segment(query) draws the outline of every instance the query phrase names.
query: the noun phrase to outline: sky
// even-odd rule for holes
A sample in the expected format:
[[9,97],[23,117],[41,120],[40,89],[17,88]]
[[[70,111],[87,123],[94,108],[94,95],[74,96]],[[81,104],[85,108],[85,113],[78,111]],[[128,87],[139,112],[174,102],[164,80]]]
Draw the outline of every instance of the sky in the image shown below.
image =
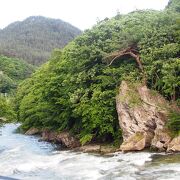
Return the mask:
[[90,28],[95,24],[96,24],[97,20],[102,20],[107,17],[109,18],[115,16],[119,11],[121,14],[125,14],[134,10],[139,9],[151,9],[162,10],[167,4],[169,0],[0,0],[0,27],[1,29],[5,27],[9,24],[15,21],[20,21],[30,16],[35,16],[39,15],[52,18],[60,19],[70,23],[75,26],[83,30]]

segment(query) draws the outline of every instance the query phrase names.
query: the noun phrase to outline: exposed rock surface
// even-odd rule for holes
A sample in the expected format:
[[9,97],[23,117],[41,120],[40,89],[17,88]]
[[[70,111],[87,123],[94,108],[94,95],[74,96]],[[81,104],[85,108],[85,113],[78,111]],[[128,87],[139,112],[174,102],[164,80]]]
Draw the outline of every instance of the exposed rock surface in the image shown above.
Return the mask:
[[7,119],[3,117],[0,117],[0,121],[3,122],[7,121]]
[[141,132],[138,132],[134,133],[134,135],[132,135],[124,142],[123,142],[120,148],[120,150],[125,151],[133,151],[142,150],[146,147],[150,145],[150,142],[152,139],[153,138],[151,133]]
[[77,150],[87,153],[94,153],[107,154],[115,152],[117,149],[114,147],[105,145],[93,144],[89,144],[87,145],[81,146],[81,147],[77,149]]
[[85,152],[98,153],[100,153],[101,146],[99,145],[83,145],[85,146],[81,146],[78,150]]
[[173,138],[173,140],[169,143],[167,151],[170,152],[180,152],[180,136]]
[[114,147],[105,145],[106,146],[101,146],[100,153],[103,154],[107,154],[116,152],[118,149]]
[[109,145],[91,144],[86,145],[82,146],[81,145],[79,141],[73,136],[68,132],[57,132],[53,131],[45,130],[40,131],[39,129],[35,128],[31,128],[24,134],[28,135],[32,135],[41,134],[42,137],[41,137],[40,141],[45,141],[57,143],[62,145],[62,147],[72,149],[79,151],[85,152],[88,153],[94,153],[107,154],[115,152],[117,149],[114,147]]
[[169,143],[171,142],[172,138],[168,130],[164,128],[165,129],[157,129],[155,130],[155,134],[153,139],[151,143],[152,148],[158,149],[158,151],[166,151],[167,148]]
[[33,127],[29,129],[25,134],[26,135],[33,135],[40,134],[40,130],[36,128]]
[[62,144],[64,147],[71,148],[79,147],[80,146],[80,142],[68,132],[60,132],[60,133],[49,131],[43,131],[42,134],[42,140],[47,141],[58,143]]
[[153,146],[157,148],[162,148],[166,147],[170,140],[171,140],[169,136],[163,139],[164,138],[160,136],[159,132],[164,129],[165,124],[167,121],[167,109],[169,105],[163,97],[156,93],[148,89],[146,85],[138,84],[134,85],[126,82],[127,81],[123,81],[120,87],[118,96],[116,98],[116,106],[119,120],[119,124],[123,132],[123,138],[124,142],[120,148],[124,151],[141,150],[147,147],[151,146],[151,142],[154,142]]

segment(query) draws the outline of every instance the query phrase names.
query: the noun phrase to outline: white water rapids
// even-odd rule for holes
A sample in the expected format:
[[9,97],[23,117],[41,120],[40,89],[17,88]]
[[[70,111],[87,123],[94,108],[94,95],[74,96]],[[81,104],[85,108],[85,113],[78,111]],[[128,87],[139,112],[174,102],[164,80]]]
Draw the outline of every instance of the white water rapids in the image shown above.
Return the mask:
[[8,180],[12,179],[27,180],[94,180],[156,180],[154,179],[163,180],[180,180],[180,154],[173,155],[169,155],[146,152],[130,153],[122,154],[124,153],[116,153],[109,156],[103,156],[78,152],[68,151],[57,151],[54,146],[49,143],[43,142],[38,142],[38,137],[31,136],[27,136],[20,134],[13,133],[18,126],[14,124],[7,124],[0,128],[0,179]]

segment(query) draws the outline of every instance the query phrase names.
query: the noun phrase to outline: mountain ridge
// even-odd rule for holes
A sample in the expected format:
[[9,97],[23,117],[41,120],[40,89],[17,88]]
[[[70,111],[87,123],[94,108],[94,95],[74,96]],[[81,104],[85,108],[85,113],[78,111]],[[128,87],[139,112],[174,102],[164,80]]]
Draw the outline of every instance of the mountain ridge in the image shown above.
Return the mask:
[[71,41],[77,36],[81,34],[81,30],[70,24],[60,19],[56,19],[48,18],[41,16],[31,16],[22,21],[17,21],[10,24],[4,28],[0,30],[0,54],[2,54],[11,57],[15,57],[20,58],[25,60],[29,63],[35,65],[39,65],[45,62],[49,57],[52,49],[58,48],[62,48]]

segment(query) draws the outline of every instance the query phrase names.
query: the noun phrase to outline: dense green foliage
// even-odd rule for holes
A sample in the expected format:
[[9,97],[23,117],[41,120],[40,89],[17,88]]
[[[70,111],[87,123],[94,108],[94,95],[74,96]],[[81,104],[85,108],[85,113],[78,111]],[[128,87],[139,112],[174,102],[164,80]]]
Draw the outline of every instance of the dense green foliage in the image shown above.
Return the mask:
[[68,42],[72,41],[75,37],[81,33],[79,29],[63,21],[54,19],[47,18],[39,16],[35,17],[34,16],[28,18],[21,22],[16,22],[11,24],[2,30],[0,30],[0,53],[6,55],[6,56],[22,58],[22,59],[27,60],[28,63],[36,65],[42,64],[44,62],[49,58],[51,50],[55,48],[61,48],[65,46]]
[[173,11],[171,10],[175,11],[180,12],[180,1],[178,0],[170,0],[168,4],[167,9],[171,9],[169,10]]
[[5,57],[5,56],[0,55],[0,93],[8,93],[17,87],[18,83],[25,79],[25,78],[29,77],[32,72],[34,71],[34,67],[33,66],[28,64],[24,61],[19,59]]
[[[42,66],[33,76],[22,83],[18,90],[17,99],[17,109],[19,121],[23,122],[23,128],[27,129],[32,126],[62,130],[69,130],[80,138],[82,144],[91,141],[113,141],[120,136],[117,114],[115,106],[115,98],[119,85],[122,80],[137,81],[141,81],[144,76],[146,77],[148,86],[153,89],[158,91],[169,100],[178,100],[180,80],[179,74],[180,70],[179,47],[179,41],[180,33],[179,29],[178,12],[167,9],[162,12],[154,11],[138,11],[130,13],[126,15],[118,15],[111,19],[106,19],[100,22],[90,30],[89,29],[62,50],[55,50],[49,62]],[[144,69],[144,73],[139,69],[134,58],[128,55],[120,57],[110,66],[108,66],[109,61],[106,57],[114,51],[122,50],[133,46],[140,54]]]
[[2,117],[4,119],[11,121],[9,120],[16,120],[16,115],[13,109],[13,107],[12,102],[10,98],[9,99],[2,96],[0,96],[0,122]]
[[169,122],[167,123],[167,127],[176,135],[180,134],[180,113],[176,111],[172,112],[169,114]]

